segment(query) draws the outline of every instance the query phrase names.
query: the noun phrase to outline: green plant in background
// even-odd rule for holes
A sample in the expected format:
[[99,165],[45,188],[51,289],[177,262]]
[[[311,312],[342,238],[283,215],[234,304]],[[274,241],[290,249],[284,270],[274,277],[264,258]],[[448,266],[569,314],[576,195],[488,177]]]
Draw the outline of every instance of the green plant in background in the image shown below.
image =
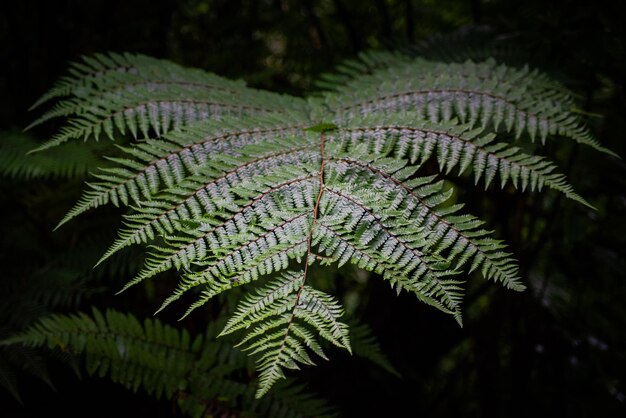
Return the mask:
[[141,323],[132,315],[110,310],[103,314],[95,308],[91,314],[55,315],[44,318],[24,334],[4,341],[5,345],[20,343],[36,347],[60,348],[64,352],[85,357],[85,369],[90,374],[109,376],[111,380],[133,391],[142,388],[150,395],[175,400],[183,413],[190,416],[205,416],[210,415],[229,416],[242,409],[251,414],[262,416],[300,417],[305,416],[327,416],[330,410],[324,402],[314,399],[299,387],[283,387],[260,401],[255,400],[253,387],[241,382],[235,377],[250,366],[245,356],[232,348],[232,342],[215,339],[215,326],[210,326],[205,335],[192,336],[185,330],[180,330],[164,324],[155,319],[148,319]]
[[[59,133],[34,151],[77,145],[75,140],[97,140],[103,136],[123,142],[105,166],[96,171],[81,199],[60,222],[59,227],[85,211],[111,203],[128,208],[122,229],[98,263],[107,261],[120,250],[135,244],[149,244],[145,265],[122,289],[135,285],[173,268],[181,272],[178,284],[159,310],[191,292],[196,298],[184,315],[234,287],[253,283],[219,334],[241,333],[239,346],[254,357],[259,375],[257,397],[264,396],[287,370],[313,364],[312,354],[325,358],[326,343],[351,350],[349,327],[342,321],[343,307],[317,283],[313,272],[321,266],[351,264],[384,277],[397,292],[404,290],[461,321],[463,290],[469,272],[476,271],[512,290],[523,290],[515,260],[478,218],[463,211],[455,196],[456,187],[440,178],[473,179],[474,187],[494,187],[536,191],[549,188],[591,208],[566,180],[554,163],[534,152],[541,143],[572,140],[612,155],[592,137],[581,120],[573,96],[566,88],[537,71],[500,64],[492,59],[454,63],[433,62],[410,54],[371,52],[345,64],[336,75],[323,79],[324,92],[305,99],[256,90],[237,82],[141,55],[111,54],[84,58],[36,105],[58,100],[34,125],[59,117],[66,121]],[[54,339],[49,323],[8,341],[32,344],[70,345],[89,353],[89,345],[69,339]],[[161,389],[172,396],[172,381]],[[89,319],[73,319],[89,326]],[[51,335],[42,337],[43,326]]]

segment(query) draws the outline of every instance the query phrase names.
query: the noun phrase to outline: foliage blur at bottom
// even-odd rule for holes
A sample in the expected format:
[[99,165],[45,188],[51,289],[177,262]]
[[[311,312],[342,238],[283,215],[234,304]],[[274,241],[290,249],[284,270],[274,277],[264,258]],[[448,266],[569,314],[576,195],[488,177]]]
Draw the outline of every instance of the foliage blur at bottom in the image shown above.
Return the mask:
[[511,16],[507,1],[484,2],[378,1],[364,6],[356,1],[187,1],[119,6],[68,2],[9,5],[1,20],[8,32],[32,28],[31,37],[3,47],[11,58],[1,84],[0,191],[3,197],[2,244],[3,273],[0,312],[0,383],[4,417],[32,417],[58,412],[68,416],[264,416],[448,416],[524,416],[537,411],[575,416],[621,416],[625,413],[624,263],[624,147],[618,139],[624,127],[624,44],[612,5],[528,2]]

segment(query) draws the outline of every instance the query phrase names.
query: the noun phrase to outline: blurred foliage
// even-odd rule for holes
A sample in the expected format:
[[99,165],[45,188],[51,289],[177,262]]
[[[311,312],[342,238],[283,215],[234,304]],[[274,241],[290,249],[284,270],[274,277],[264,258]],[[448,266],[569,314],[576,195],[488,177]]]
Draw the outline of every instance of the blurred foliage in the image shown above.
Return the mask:
[[[459,199],[496,229],[518,257],[529,290],[519,295],[473,280],[464,304],[466,328],[461,329],[440,314],[403,295],[397,298],[383,283],[344,269],[320,280],[344,300],[351,315],[370,325],[397,376],[360,358],[333,352],[334,362],[303,372],[309,388],[336,406],[340,416],[400,416],[408,409],[412,416],[526,416],[537,411],[568,416],[623,416],[626,411],[626,309],[623,301],[626,296],[626,163],[567,143],[548,150],[583,196],[599,209],[593,212],[553,195],[517,195],[504,191],[461,189]],[[602,144],[626,157],[622,134],[626,126],[626,41],[618,2],[565,0],[514,2],[510,0],[378,0],[370,2],[351,0],[231,0],[43,1],[4,1],[0,6],[0,55],[4,57],[0,77],[0,131],[20,130],[34,119],[26,110],[80,55],[108,51],[139,52],[248,81],[253,86],[295,94],[307,94],[320,74],[367,48],[418,46],[418,52],[442,57],[471,25],[479,25],[512,59],[531,62],[557,75],[579,94],[590,124]],[[112,295],[141,263],[141,255],[130,251],[99,270],[90,268],[112,239],[119,217],[111,208],[53,233],[53,227],[78,196],[88,168],[83,165],[67,180],[60,175],[20,177],[19,171],[3,171],[0,184],[2,202],[0,334],[3,338],[24,328],[43,315],[108,306],[142,317],[150,316],[167,290],[154,284],[117,296]],[[0,384],[12,390],[0,392],[4,416],[27,417],[62,411],[65,416],[178,416],[168,403],[154,401],[141,393],[134,396],[105,381],[86,377],[81,381],[37,352],[10,352],[4,347],[0,353]],[[211,309],[185,320],[182,325],[199,334],[205,331],[208,319],[215,318],[234,301],[222,300]],[[133,291],[154,295],[155,306],[137,306]],[[31,133],[45,140],[57,127],[48,125]],[[453,31],[458,35],[424,44],[426,38]],[[98,240],[84,240],[87,231],[97,230]],[[7,135],[2,135],[1,157],[6,157]],[[165,313],[160,320],[174,322]]]

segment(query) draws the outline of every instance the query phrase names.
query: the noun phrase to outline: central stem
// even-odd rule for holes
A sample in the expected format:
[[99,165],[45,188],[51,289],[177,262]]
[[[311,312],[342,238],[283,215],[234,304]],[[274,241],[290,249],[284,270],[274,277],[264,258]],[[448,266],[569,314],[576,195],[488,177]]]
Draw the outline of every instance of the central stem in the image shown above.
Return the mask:
[[299,301],[307,276],[310,254],[311,256],[311,244],[313,232],[317,221],[319,205],[324,191],[324,178],[325,158],[324,154],[325,136],[323,130],[320,134],[320,151],[321,163],[319,173],[319,191],[313,210],[313,216],[312,223],[307,236],[307,253],[306,253],[302,285],[300,287],[295,302],[294,311]]
[[286,342],[290,327],[293,321],[298,304],[306,282],[309,264],[309,259],[311,255],[311,247],[312,237],[318,216],[319,206],[324,190],[324,170],[326,161],[325,160],[324,151],[325,139],[324,130],[320,134],[320,156],[321,160],[319,172],[319,191],[314,206],[312,216],[312,221],[307,238],[307,249],[304,264],[303,280],[299,288],[289,322],[287,324],[284,338],[281,344],[281,350]]

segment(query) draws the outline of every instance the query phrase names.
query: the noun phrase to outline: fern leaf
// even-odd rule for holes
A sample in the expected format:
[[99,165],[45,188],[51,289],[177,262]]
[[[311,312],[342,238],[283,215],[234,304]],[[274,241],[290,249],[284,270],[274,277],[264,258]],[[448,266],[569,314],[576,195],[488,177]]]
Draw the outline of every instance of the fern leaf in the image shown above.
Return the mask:
[[[232,260],[228,258],[220,263],[197,273],[187,274],[180,282],[170,297],[165,300],[158,312],[180,298],[184,293],[197,286],[204,286],[197,301],[191,305],[183,317],[187,316],[195,309],[202,306],[215,296],[234,287],[248,283],[261,277],[288,268],[290,259],[299,262],[303,259],[307,251],[307,239],[298,239],[292,235],[281,239],[286,242],[267,245],[274,240],[268,240],[265,236],[261,238],[263,252],[252,242],[247,246],[243,246],[244,251],[259,252],[257,256],[238,268],[233,268],[231,273],[227,268]],[[236,258],[236,251],[230,256]]]
[[[101,181],[88,183],[90,190],[86,191],[78,202],[60,222],[57,228],[77,216],[92,208],[111,203],[118,205],[139,204],[143,201],[148,200],[161,189],[173,186],[205,164],[210,155],[216,153],[234,154],[242,146],[292,135],[298,127],[296,120],[286,124],[284,119],[265,118],[249,120],[248,125],[234,120],[205,124],[187,130],[183,133],[173,133],[160,140],[149,140],[132,148],[122,148],[129,157],[125,159],[111,159],[119,166],[101,170],[94,176]],[[221,162],[213,162],[213,170],[228,169],[229,161]]]
[[391,374],[397,377],[401,377],[400,373],[393,366],[390,360],[381,349],[380,345],[373,331],[367,324],[352,321],[349,323],[350,329],[350,338],[353,351],[355,355],[366,359],[379,366]]
[[285,272],[273,283],[243,301],[222,332],[222,336],[243,328],[256,327],[239,343],[257,356],[260,375],[259,387],[256,398],[263,396],[277,380],[284,378],[283,368],[293,369],[298,367],[297,363],[313,364],[305,348],[321,351],[312,334],[304,330],[313,329],[327,340],[340,347],[350,350],[349,336],[346,325],[338,320],[344,314],[337,302],[330,296],[320,291],[304,285],[305,272]]
[[[205,258],[213,254],[222,260],[224,252],[233,247],[239,249],[241,244],[255,239],[255,230],[249,231],[250,218],[253,217],[261,227],[266,226],[271,232],[283,224],[286,218],[301,219],[297,216],[307,209],[301,204],[309,199],[315,184],[315,175],[308,171],[306,164],[298,167],[290,166],[283,167],[281,172],[252,181],[233,191],[242,197],[240,204],[212,213],[210,217],[206,216],[200,220],[199,228],[192,228],[187,236],[169,236],[170,246],[156,249],[155,255],[147,260],[145,269],[124,288],[132,285],[173,267],[189,267],[192,261]],[[232,264],[236,267],[243,264],[242,260]],[[284,233],[274,234],[279,241]],[[236,251],[233,255],[241,259],[241,254]]]
[[50,110],[30,125],[27,129],[57,117],[71,118],[69,124],[56,135],[33,151],[39,151],[55,146],[72,139],[98,139],[102,134],[113,140],[118,132],[123,135],[128,132],[134,137],[149,138],[152,132],[159,136],[171,131],[178,131],[184,126],[199,121],[221,119],[228,116],[235,116],[273,114],[289,114],[285,109],[305,109],[304,101],[286,96],[254,90],[237,83],[209,74],[141,56],[118,56],[114,59],[101,55],[89,61],[88,66],[79,66],[74,76],[65,79],[38,103],[65,96],[71,96],[59,102]]
[[302,417],[325,416],[330,412],[326,404],[303,392],[300,386],[280,386],[263,400],[254,400],[254,387],[236,380],[237,373],[246,368],[247,364],[245,357],[226,340],[215,341],[214,333],[210,327],[206,336],[193,336],[186,331],[173,328],[154,319],[147,319],[142,323],[134,316],[110,310],[104,313],[94,309],[90,316],[82,313],[71,315],[53,315],[45,318],[21,333],[0,342],[4,349],[18,344],[28,347],[46,347],[63,350],[84,359],[84,366],[89,374],[108,378],[130,390],[136,391],[141,388],[154,397],[176,400],[181,410],[191,417],[202,417],[206,411],[243,410],[251,414],[263,415],[270,412],[277,417]]
[[[327,188],[327,194],[333,198],[334,202],[324,202],[322,208],[333,205],[332,212],[342,214],[340,224],[343,231],[351,231],[351,241],[367,246],[374,259],[380,262],[388,260],[395,264],[394,275],[386,277],[401,288],[409,290],[430,300],[438,300],[433,304],[447,312],[459,312],[460,293],[456,289],[448,288],[440,278],[457,272],[448,269],[445,260],[430,257],[419,249],[427,246],[429,239],[422,229],[417,227],[408,219],[399,221],[396,213],[382,209],[386,205],[372,193],[359,193],[353,188],[344,187],[340,189],[333,184],[333,188]],[[336,226],[336,216],[328,224],[331,228]],[[326,219],[322,218],[319,224],[326,224]],[[327,255],[333,249],[329,246]]]
[[158,234],[174,233],[178,221],[187,218],[191,213],[195,216],[223,208],[234,200],[230,189],[250,176],[265,174],[274,167],[287,164],[293,164],[298,161],[305,162],[316,157],[311,156],[311,147],[301,138],[292,138],[284,140],[274,139],[273,143],[279,146],[280,151],[268,146],[246,147],[245,156],[238,158],[234,158],[224,155],[205,163],[194,175],[179,182],[171,192],[166,191],[159,194],[158,200],[143,201],[134,214],[126,216],[126,228],[120,232],[120,236],[107,251],[98,264],[122,248],[135,243],[146,243]]
[[315,83],[316,87],[322,90],[331,91],[339,91],[350,81],[360,76],[371,74],[377,70],[388,68],[392,66],[405,64],[412,59],[408,56],[401,53],[390,51],[366,51],[358,54],[357,59],[352,59],[346,60],[336,67],[332,73],[323,73]]
[[516,188],[535,190],[540,190],[544,185],[562,193],[567,197],[592,208],[594,207],[575,192],[562,174],[554,173],[556,166],[544,158],[523,153],[518,147],[512,147],[507,144],[494,142],[496,136],[468,126],[455,124],[454,121],[446,123],[434,123],[426,121],[417,122],[405,116],[385,117],[372,117],[352,121],[351,126],[343,129],[335,135],[345,147],[354,147],[363,143],[367,144],[370,152],[381,153],[392,153],[399,158],[408,158],[411,163],[422,163],[435,155],[440,169],[447,174],[455,167],[459,167],[459,175],[471,168],[474,172],[475,182],[484,176],[486,188],[498,173],[501,189],[510,182]]
[[68,179],[85,177],[89,172],[97,167],[106,166],[106,162],[98,155],[107,150],[102,144],[91,144],[87,146],[80,144],[70,144],[62,150],[59,149],[33,155],[27,155],[28,151],[37,145],[36,139],[31,135],[19,132],[0,132],[0,175],[20,180],[45,179],[63,178]]
[[164,85],[179,85],[190,89],[218,90],[235,91],[246,86],[241,82],[227,80],[198,70],[189,70],[170,62],[138,54],[122,54],[110,53],[108,54],[98,54],[88,57],[83,57],[83,62],[74,63],[70,65],[70,75],[62,78],[56,85],[34,104],[31,108],[35,108],[50,100],[68,96],[82,97],[105,90],[125,90],[137,86],[157,88]]
[[572,111],[572,98],[561,88],[552,88],[553,84],[545,83],[545,77],[536,72],[496,65],[492,59],[482,63],[440,64],[417,59],[408,64],[400,65],[365,76],[359,77],[344,86],[338,94],[326,96],[327,106],[338,110],[338,120],[344,122],[356,117],[370,114],[408,112],[435,122],[440,121],[446,122],[456,116],[463,122],[473,126],[479,123],[484,127],[493,126],[497,130],[502,124],[507,132],[514,132],[517,137],[526,132],[533,140],[538,134],[544,143],[549,134],[567,137],[611,155],[616,155],[598,143]]
[[[499,242],[485,239],[488,232],[479,228],[483,223],[471,215],[457,216],[460,207],[442,207],[449,197],[449,193],[444,192],[442,182],[432,183],[430,178],[411,178],[415,172],[415,168],[405,166],[402,161],[394,160],[391,167],[384,165],[385,160],[368,159],[361,155],[357,160],[353,158],[354,153],[349,157],[338,158],[338,163],[345,165],[351,170],[358,172],[361,180],[366,176],[370,176],[372,182],[381,181],[385,183],[371,186],[384,190],[395,198],[391,205],[403,211],[414,226],[423,228],[431,234],[430,241],[423,246],[438,254],[447,253],[447,259],[456,263],[458,269],[473,259],[480,259],[489,274],[485,276],[502,282],[506,287],[517,290],[523,290],[524,286],[519,283],[515,261],[502,252],[503,247]],[[347,169],[345,174],[351,174]]]

